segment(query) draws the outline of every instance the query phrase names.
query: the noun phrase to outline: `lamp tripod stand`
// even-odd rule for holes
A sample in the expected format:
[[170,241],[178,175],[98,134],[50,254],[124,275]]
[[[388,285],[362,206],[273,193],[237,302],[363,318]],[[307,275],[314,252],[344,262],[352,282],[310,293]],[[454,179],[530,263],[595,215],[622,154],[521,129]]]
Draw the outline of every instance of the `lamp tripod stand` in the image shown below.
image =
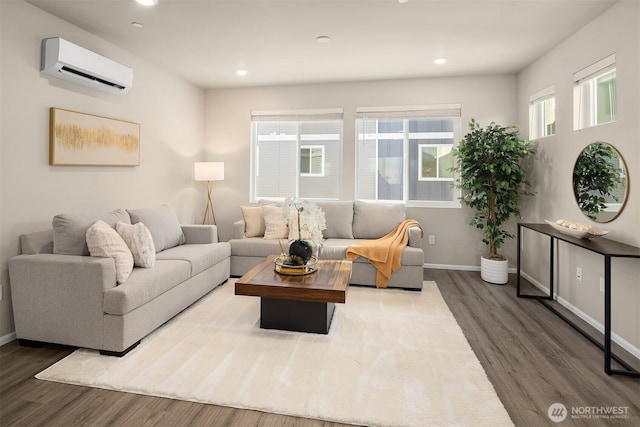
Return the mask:
[[213,181],[206,181],[207,195],[207,201],[202,223],[203,225],[207,223],[207,219],[210,217],[212,221],[211,224],[217,225],[212,203],[212,197],[211,197],[213,186]]
[[[204,226],[210,218],[212,225],[217,225],[212,200],[213,181],[224,180],[224,162],[196,162],[194,165],[194,177],[196,181],[206,181],[207,197],[207,201],[202,223]],[[218,231],[217,236],[219,242],[220,240]]]

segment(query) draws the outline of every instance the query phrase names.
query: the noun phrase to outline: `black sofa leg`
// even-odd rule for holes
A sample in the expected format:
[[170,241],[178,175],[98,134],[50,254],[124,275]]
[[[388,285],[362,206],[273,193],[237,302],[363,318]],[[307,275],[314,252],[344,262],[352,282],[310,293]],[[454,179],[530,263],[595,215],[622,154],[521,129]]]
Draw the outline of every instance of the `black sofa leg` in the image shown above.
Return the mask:
[[100,354],[102,355],[109,356],[122,357],[139,345],[141,341],[137,341],[137,342],[131,345],[131,346],[124,350],[120,352],[110,351],[104,350],[100,350]]
[[18,339],[19,345],[25,347],[39,348],[44,346],[46,344],[45,342],[37,341],[22,339]]

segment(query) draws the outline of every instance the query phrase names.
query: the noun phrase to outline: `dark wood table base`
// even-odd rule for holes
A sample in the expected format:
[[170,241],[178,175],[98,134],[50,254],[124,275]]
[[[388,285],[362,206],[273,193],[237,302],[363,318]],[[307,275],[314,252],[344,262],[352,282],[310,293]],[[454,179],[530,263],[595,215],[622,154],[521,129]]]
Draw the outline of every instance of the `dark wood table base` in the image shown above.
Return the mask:
[[261,297],[261,314],[260,327],[266,329],[274,329],[324,334],[328,334],[335,308],[335,304],[322,302],[290,300]]

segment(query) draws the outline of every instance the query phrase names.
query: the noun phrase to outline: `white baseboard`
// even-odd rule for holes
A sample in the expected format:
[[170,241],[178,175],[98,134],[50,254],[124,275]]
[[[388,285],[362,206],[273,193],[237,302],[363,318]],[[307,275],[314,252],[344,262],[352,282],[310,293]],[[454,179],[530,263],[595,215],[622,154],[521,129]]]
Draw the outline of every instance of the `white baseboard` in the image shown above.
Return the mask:
[[15,331],[1,337],[0,338],[0,346],[4,345],[16,339],[16,335]]
[[[433,264],[425,263],[422,268],[435,269],[457,270],[464,271],[480,271],[480,266],[457,265],[441,264]],[[517,273],[517,268],[509,268],[508,271],[511,275]]]
[[[556,292],[554,296],[557,302],[604,335],[604,325],[597,321],[562,297],[558,297]],[[636,358],[640,360],[640,349],[636,347],[612,331],[611,336],[613,341]],[[545,286],[541,283],[526,273],[525,272],[521,272],[522,277],[528,280],[533,285],[547,294],[549,294],[549,288]]]

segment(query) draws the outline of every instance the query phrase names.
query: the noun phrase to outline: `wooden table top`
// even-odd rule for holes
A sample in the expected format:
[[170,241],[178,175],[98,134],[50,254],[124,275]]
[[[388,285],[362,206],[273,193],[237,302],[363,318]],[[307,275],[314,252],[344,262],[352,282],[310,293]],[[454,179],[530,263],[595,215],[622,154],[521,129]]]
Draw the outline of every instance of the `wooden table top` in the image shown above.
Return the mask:
[[268,257],[260,264],[250,270],[235,283],[235,295],[242,295],[306,301],[337,303],[346,303],[346,293],[351,274],[351,261],[345,260],[318,260],[318,271],[307,275],[291,276],[278,273],[274,270],[274,263],[276,255]]

